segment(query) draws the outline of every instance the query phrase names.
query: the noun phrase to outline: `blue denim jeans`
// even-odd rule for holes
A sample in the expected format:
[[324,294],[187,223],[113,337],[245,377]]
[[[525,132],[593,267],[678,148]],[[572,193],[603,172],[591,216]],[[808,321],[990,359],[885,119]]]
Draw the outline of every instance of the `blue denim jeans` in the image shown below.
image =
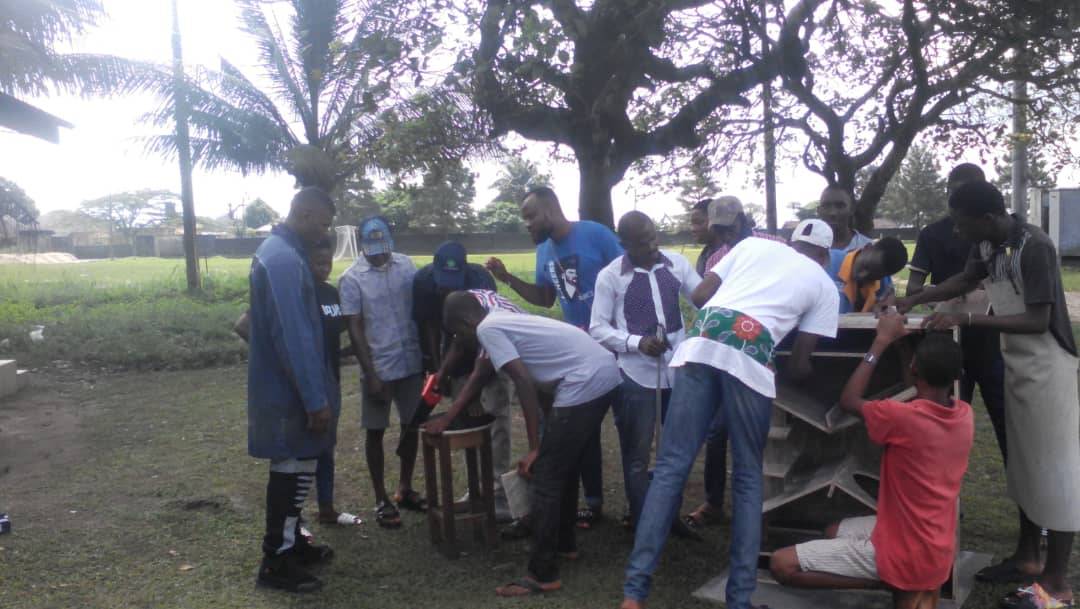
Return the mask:
[[660,451],[635,536],[635,544],[627,566],[624,596],[641,602],[647,598],[660,555],[681,501],[682,492],[693,463],[718,413],[731,445],[733,471],[731,483],[732,511],[730,554],[730,574],[726,592],[728,609],[749,609],[751,595],[756,585],[756,568],[761,540],[761,515],[763,496],[763,453],[770,423],[771,399],[755,392],[724,371],[703,364],[689,363],[676,369],[674,386],[662,436]]
[[[632,521],[636,526],[649,484],[649,474],[648,469],[656,422],[656,389],[642,386],[623,374],[623,380],[613,410],[615,424],[618,431],[622,458],[624,485]],[[661,390],[661,416],[663,419],[670,397],[671,389]]]
[[726,468],[728,444],[727,433],[722,416],[717,416],[714,420],[708,436],[705,452],[705,460],[703,476],[707,503],[717,509],[722,509],[727,475]]

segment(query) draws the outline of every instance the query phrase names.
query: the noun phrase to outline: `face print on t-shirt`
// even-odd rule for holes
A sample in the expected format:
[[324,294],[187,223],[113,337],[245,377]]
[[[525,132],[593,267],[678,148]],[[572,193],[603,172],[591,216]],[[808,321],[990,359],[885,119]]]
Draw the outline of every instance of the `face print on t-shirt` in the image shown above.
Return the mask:
[[557,288],[563,298],[568,301],[582,300],[584,296],[581,292],[578,280],[578,271],[579,261],[578,256],[575,254],[561,258],[557,261],[548,261],[548,269],[552,282]]

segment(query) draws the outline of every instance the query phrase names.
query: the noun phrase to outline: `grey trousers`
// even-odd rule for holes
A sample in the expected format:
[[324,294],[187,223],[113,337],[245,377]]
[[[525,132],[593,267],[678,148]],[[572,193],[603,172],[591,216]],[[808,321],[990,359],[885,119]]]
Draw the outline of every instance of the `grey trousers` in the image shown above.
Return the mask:
[[[474,403],[465,409],[472,412],[476,406],[495,418],[492,427],[492,450],[496,492],[497,496],[504,494],[501,479],[502,474],[511,470],[511,437],[512,423],[511,396],[516,397],[511,379],[505,373],[501,372],[482,389],[478,404]],[[452,379],[452,394],[457,395],[466,382],[467,377]]]

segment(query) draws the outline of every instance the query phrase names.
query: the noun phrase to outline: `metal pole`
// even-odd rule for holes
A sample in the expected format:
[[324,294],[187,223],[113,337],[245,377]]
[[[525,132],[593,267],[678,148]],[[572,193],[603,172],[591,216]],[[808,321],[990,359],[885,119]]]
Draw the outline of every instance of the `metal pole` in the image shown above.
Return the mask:
[[[1013,212],[1023,219],[1027,217],[1027,199],[1028,181],[1027,176],[1028,164],[1028,142],[1029,136],[1027,128],[1027,86],[1025,80],[1019,79],[1013,82],[1013,117],[1011,184],[1011,205]],[[1024,54],[1022,49],[1017,49],[1015,61],[1019,72],[1024,69]]]
[[178,0],[172,0],[172,36],[173,72],[174,116],[176,124],[175,136],[180,170],[183,226],[183,246],[185,255],[187,286],[189,293],[200,290],[199,266],[197,258],[195,238],[196,230],[196,220],[193,200],[192,171],[188,122],[190,110],[186,93],[178,15]]

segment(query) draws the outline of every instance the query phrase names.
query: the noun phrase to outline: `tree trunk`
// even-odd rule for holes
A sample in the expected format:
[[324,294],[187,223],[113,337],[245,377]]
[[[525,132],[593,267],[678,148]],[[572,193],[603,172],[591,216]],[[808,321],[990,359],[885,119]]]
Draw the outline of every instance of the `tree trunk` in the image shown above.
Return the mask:
[[192,161],[190,151],[188,120],[190,109],[184,85],[184,76],[177,4],[177,0],[172,0],[172,36],[174,95],[174,113],[176,125],[176,139],[181,179],[181,191],[183,226],[183,245],[185,254],[187,286],[189,292],[197,292],[200,288],[199,270],[195,246],[196,221],[193,200],[192,183]]
[[595,161],[578,154],[579,176],[579,216],[581,220],[591,220],[605,225],[614,229],[614,219],[611,195],[612,181],[609,166],[602,161]]

